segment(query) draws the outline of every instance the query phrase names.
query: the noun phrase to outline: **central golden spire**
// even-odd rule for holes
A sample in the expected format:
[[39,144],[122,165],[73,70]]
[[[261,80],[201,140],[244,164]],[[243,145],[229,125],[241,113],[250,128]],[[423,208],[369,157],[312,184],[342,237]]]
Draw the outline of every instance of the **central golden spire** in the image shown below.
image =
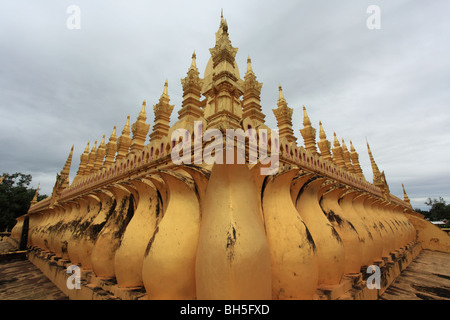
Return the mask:
[[208,128],[218,128],[224,130],[228,128],[239,128],[242,117],[242,105],[240,98],[244,92],[243,87],[243,82],[240,78],[235,59],[238,49],[233,47],[229,38],[227,23],[222,14],[219,29],[216,33],[216,42],[214,47],[210,49],[211,57],[205,72],[205,84],[203,90],[203,95],[207,98],[205,110],[205,114]]

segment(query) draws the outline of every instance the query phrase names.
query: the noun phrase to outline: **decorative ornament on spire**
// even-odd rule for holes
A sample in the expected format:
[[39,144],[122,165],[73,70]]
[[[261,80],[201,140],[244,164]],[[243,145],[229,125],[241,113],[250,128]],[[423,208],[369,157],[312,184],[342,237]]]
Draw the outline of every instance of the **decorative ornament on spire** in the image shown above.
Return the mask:
[[355,173],[355,170],[353,169],[353,165],[352,165],[350,153],[345,143],[344,139],[342,139],[342,144],[343,156],[346,168],[351,173]]
[[320,120],[319,123],[319,128],[320,126],[319,132],[319,136],[320,140],[317,144],[319,148],[320,149],[321,155],[324,159],[324,160],[332,162],[331,151],[331,142],[326,139],[327,138],[321,122]]
[[146,138],[151,124],[147,124],[146,121],[147,118],[145,109],[146,105],[145,99],[142,104],[142,107],[140,112],[135,123],[133,124],[131,129],[133,134],[132,142],[130,148],[130,152],[141,151],[144,147]]
[[405,190],[404,184],[402,184],[402,186],[404,197],[404,201],[408,203],[410,207],[411,205],[410,200]]
[[117,151],[117,143],[116,130],[116,126],[114,126],[113,130],[105,149],[105,159],[103,165],[103,167],[110,165],[114,162],[115,155]]
[[169,105],[170,99],[168,92],[168,82],[166,78],[164,87],[163,92],[159,100],[158,104],[153,106],[155,117],[154,122],[153,131],[150,135],[150,142],[157,141],[168,135],[169,129],[170,118],[174,105]]
[[376,185],[380,185],[384,184],[382,182],[381,173],[375,161],[373,156],[368,142],[366,140],[368,152],[370,160],[373,173],[373,183]]
[[117,150],[116,161],[120,160],[124,158],[128,155],[129,149],[130,146],[132,141],[130,135],[130,115],[128,115],[127,118],[126,123],[122,131],[121,135],[118,139],[117,146]]
[[333,162],[338,166],[342,168],[346,169],[346,167],[343,155],[343,150],[340,144],[335,132],[334,133],[334,146],[332,150],[333,154]]
[[86,167],[88,162],[89,154],[89,142],[88,142],[85,148],[83,153],[80,157],[80,163],[79,168],[75,177],[73,183],[77,182],[80,178],[86,174]]
[[61,188],[61,190],[67,188],[69,185],[69,177],[72,159],[74,146],[72,146],[71,150],[67,159],[64,167],[61,171],[59,177],[60,175],[60,179],[59,183]]
[[375,161],[373,156],[368,142],[367,141],[367,146],[370,159],[373,173],[373,184],[381,189],[381,191],[385,200],[389,201],[390,194],[389,187],[386,180],[384,171],[382,172],[381,173]]
[[106,150],[105,141],[105,135],[103,135],[101,142],[96,152],[94,166],[93,171],[97,171],[98,170],[102,167],[105,155]]
[[40,184],[38,184],[38,186],[36,190],[32,200],[30,204],[30,207],[37,203],[38,202],[37,199],[40,186]]
[[304,140],[305,148],[305,149],[310,151],[314,154],[317,154],[316,139],[316,129],[312,127],[310,119],[307,113],[306,108],[307,107],[303,106],[303,122],[304,128],[300,130],[300,132]]
[[243,82],[240,78],[239,71],[235,59],[238,49],[233,47],[229,38],[228,31],[228,26],[226,21],[222,15],[219,29],[216,33],[216,42],[214,47],[210,49],[211,57],[205,72],[205,83],[203,89],[203,94],[206,98],[205,115],[207,122],[207,128],[216,128],[220,130],[240,128],[240,123],[242,119],[242,103],[240,99],[244,92],[243,87]]
[[195,121],[204,116],[204,112],[201,106],[202,104],[200,100],[201,96],[201,92],[204,82],[204,80],[199,77],[199,72],[196,65],[196,55],[194,50],[192,56],[192,60],[191,65],[187,72],[187,76],[181,80],[183,91],[183,99],[181,108],[178,112],[178,120],[185,120],[193,125]]
[[273,112],[276,118],[279,131],[279,135],[280,141],[282,138],[286,138],[288,142],[292,142],[296,143],[297,138],[294,135],[292,127],[292,119],[293,109],[289,107],[284,97],[281,85],[277,88],[279,89],[279,96],[276,109],[273,109]]
[[365,179],[359,161],[359,156],[354,147],[352,143],[352,141],[350,141],[350,155],[354,172],[358,177]]
[[262,125],[265,121],[265,116],[262,112],[262,108],[260,104],[260,96],[262,85],[262,83],[258,82],[254,73],[251,65],[251,60],[248,56],[247,63],[247,71],[244,77],[244,83],[243,106],[243,113],[242,115],[243,119],[248,118],[253,120]]

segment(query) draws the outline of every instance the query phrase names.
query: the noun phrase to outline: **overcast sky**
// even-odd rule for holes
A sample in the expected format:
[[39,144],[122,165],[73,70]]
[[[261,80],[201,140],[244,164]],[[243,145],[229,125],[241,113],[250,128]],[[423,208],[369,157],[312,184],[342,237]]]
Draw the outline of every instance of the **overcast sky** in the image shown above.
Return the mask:
[[[450,202],[450,73],[450,2],[445,0],[345,1],[173,1],[74,1],[3,0],[0,17],[0,174],[20,172],[32,175],[34,189],[40,182],[41,194],[51,195],[57,172],[61,171],[73,144],[74,152],[70,178],[72,182],[78,168],[80,156],[88,142],[100,141],[104,133],[107,141],[115,124],[119,135],[129,114],[133,124],[138,114],[143,100],[147,101],[147,122],[153,126],[153,105],[157,103],[163,89],[164,81],[168,79],[171,104],[175,104],[171,123],[176,120],[182,99],[181,78],[185,78],[194,49],[197,55],[197,64],[202,77],[219,25],[221,7],[228,24],[232,46],[239,48],[236,58],[242,78],[246,69],[246,58],[250,55],[254,72],[262,84],[262,104],[268,126],[277,128],[272,109],[276,107],[279,83],[290,108],[294,108],[293,119],[294,131],[301,146],[302,108],[304,104],[317,133],[321,120],[329,140],[333,141],[333,132],[349,146],[350,139],[359,153],[363,172],[368,180],[372,182],[372,172],[366,146],[367,139],[380,170],[384,170],[391,193],[403,199],[402,182],[405,186],[414,208],[427,209],[424,203],[428,197],[435,198],[441,196]],[[69,29],[66,24],[72,13],[66,13],[71,4],[80,8],[80,29]],[[367,23],[373,13],[366,13],[370,4],[380,7],[380,29],[369,29]]]

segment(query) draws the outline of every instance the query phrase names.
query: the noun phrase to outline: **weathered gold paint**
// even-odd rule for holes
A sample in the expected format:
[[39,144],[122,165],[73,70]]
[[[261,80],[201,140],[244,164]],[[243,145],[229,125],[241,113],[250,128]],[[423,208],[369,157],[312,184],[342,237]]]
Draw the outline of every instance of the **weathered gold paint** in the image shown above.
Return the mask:
[[358,273],[362,265],[362,250],[361,239],[360,239],[357,231],[353,225],[346,217],[338,203],[339,199],[345,191],[345,189],[336,187],[324,194],[320,203],[324,212],[328,215],[328,218],[339,235],[343,243],[344,249],[344,266],[343,273]]
[[312,299],[317,288],[319,272],[317,259],[316,246],[307,227],[292,202],[290,191],[291,182],[298,172],[298,168],[292,168],[273,176],[268,176],[263,196],[263,208],[267,237],[270,251],[272,274],[272,299]]
[[130,202],[131,194],[127,189],[120,185],[116,184],[108,188],[115,198],[116,204],[115,209],[102,229],[98,237],[92,252],[92,258],[93,269],[96,275],[103,278],[111,278],[115,276],[115,268],[114,259],[116,251],[120,244],[121,238],[130,218],[130,210],[133,209],[134,204]]
[[240,165],[216,164],[212,169],[210,178],[205,195],[200,234],[196,263],[196,269],[197,299],[271,299],[271,274],[269,249],[262,222],[260,209],[261,205],[256,186],[249,168],[244,164]]
[[159,172],[167,186],[168,196],[167,207],[161,220],[155,230],[146,247],[142,267],[142,278],[149,299],[192,299],[196,298],[195,275],[195,263],[200,224],[200,212],[196,194],[193,189],[192,182],[182,175],[169,172]]
[[319,272],[318,285],[329,284],[331,285],[339,284],[343,275],[344,265],[344,249],[342,240],[332,224],[328,221],[321,208],[318,201],[318,193],[325,179],[319,178],[317,179],[305,181],[302,186],[302,190],[298,196],[295,203],[297,210],[308,228],[317,248],[317,256]]
[[139,195],[137,202],[137,206],[132,219],[131,219],[122,238],[120,247],[117,250],[115,256],[115,270],[117,282],[120,287],[137,287],[143,285],[142,278],[142,266],[146,247],[155,228],[157,223],[158,215],[161,214],[161,202],[156,191],[156,188],[150,180],[144,179],[132,180],[131,182]]

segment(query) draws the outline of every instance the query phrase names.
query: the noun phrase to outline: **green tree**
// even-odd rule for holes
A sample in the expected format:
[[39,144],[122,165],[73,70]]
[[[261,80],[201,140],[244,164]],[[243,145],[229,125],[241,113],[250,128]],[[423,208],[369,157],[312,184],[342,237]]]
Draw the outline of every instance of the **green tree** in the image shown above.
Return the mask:
[[434,199],[428,198],[427,202],[425,202],[426,205],[431,207],[429,211],[427,216],[431,221],[444,220],[450,220],[450,205],[446,203],[446,201],[441,197],[438,198],[440,199]]
[[[16,218],[27,213],[30,206],[30,203],[34,196],[36,189],[30,188],[28,187],[32,180],[32,176],[28,174],[18,173],[10,174],[4,173],[2,182],[0,185],[0,231],[10,231],[16,223]],[[47,196],[38,194],[37,200],[39,201],[46,198]]]

